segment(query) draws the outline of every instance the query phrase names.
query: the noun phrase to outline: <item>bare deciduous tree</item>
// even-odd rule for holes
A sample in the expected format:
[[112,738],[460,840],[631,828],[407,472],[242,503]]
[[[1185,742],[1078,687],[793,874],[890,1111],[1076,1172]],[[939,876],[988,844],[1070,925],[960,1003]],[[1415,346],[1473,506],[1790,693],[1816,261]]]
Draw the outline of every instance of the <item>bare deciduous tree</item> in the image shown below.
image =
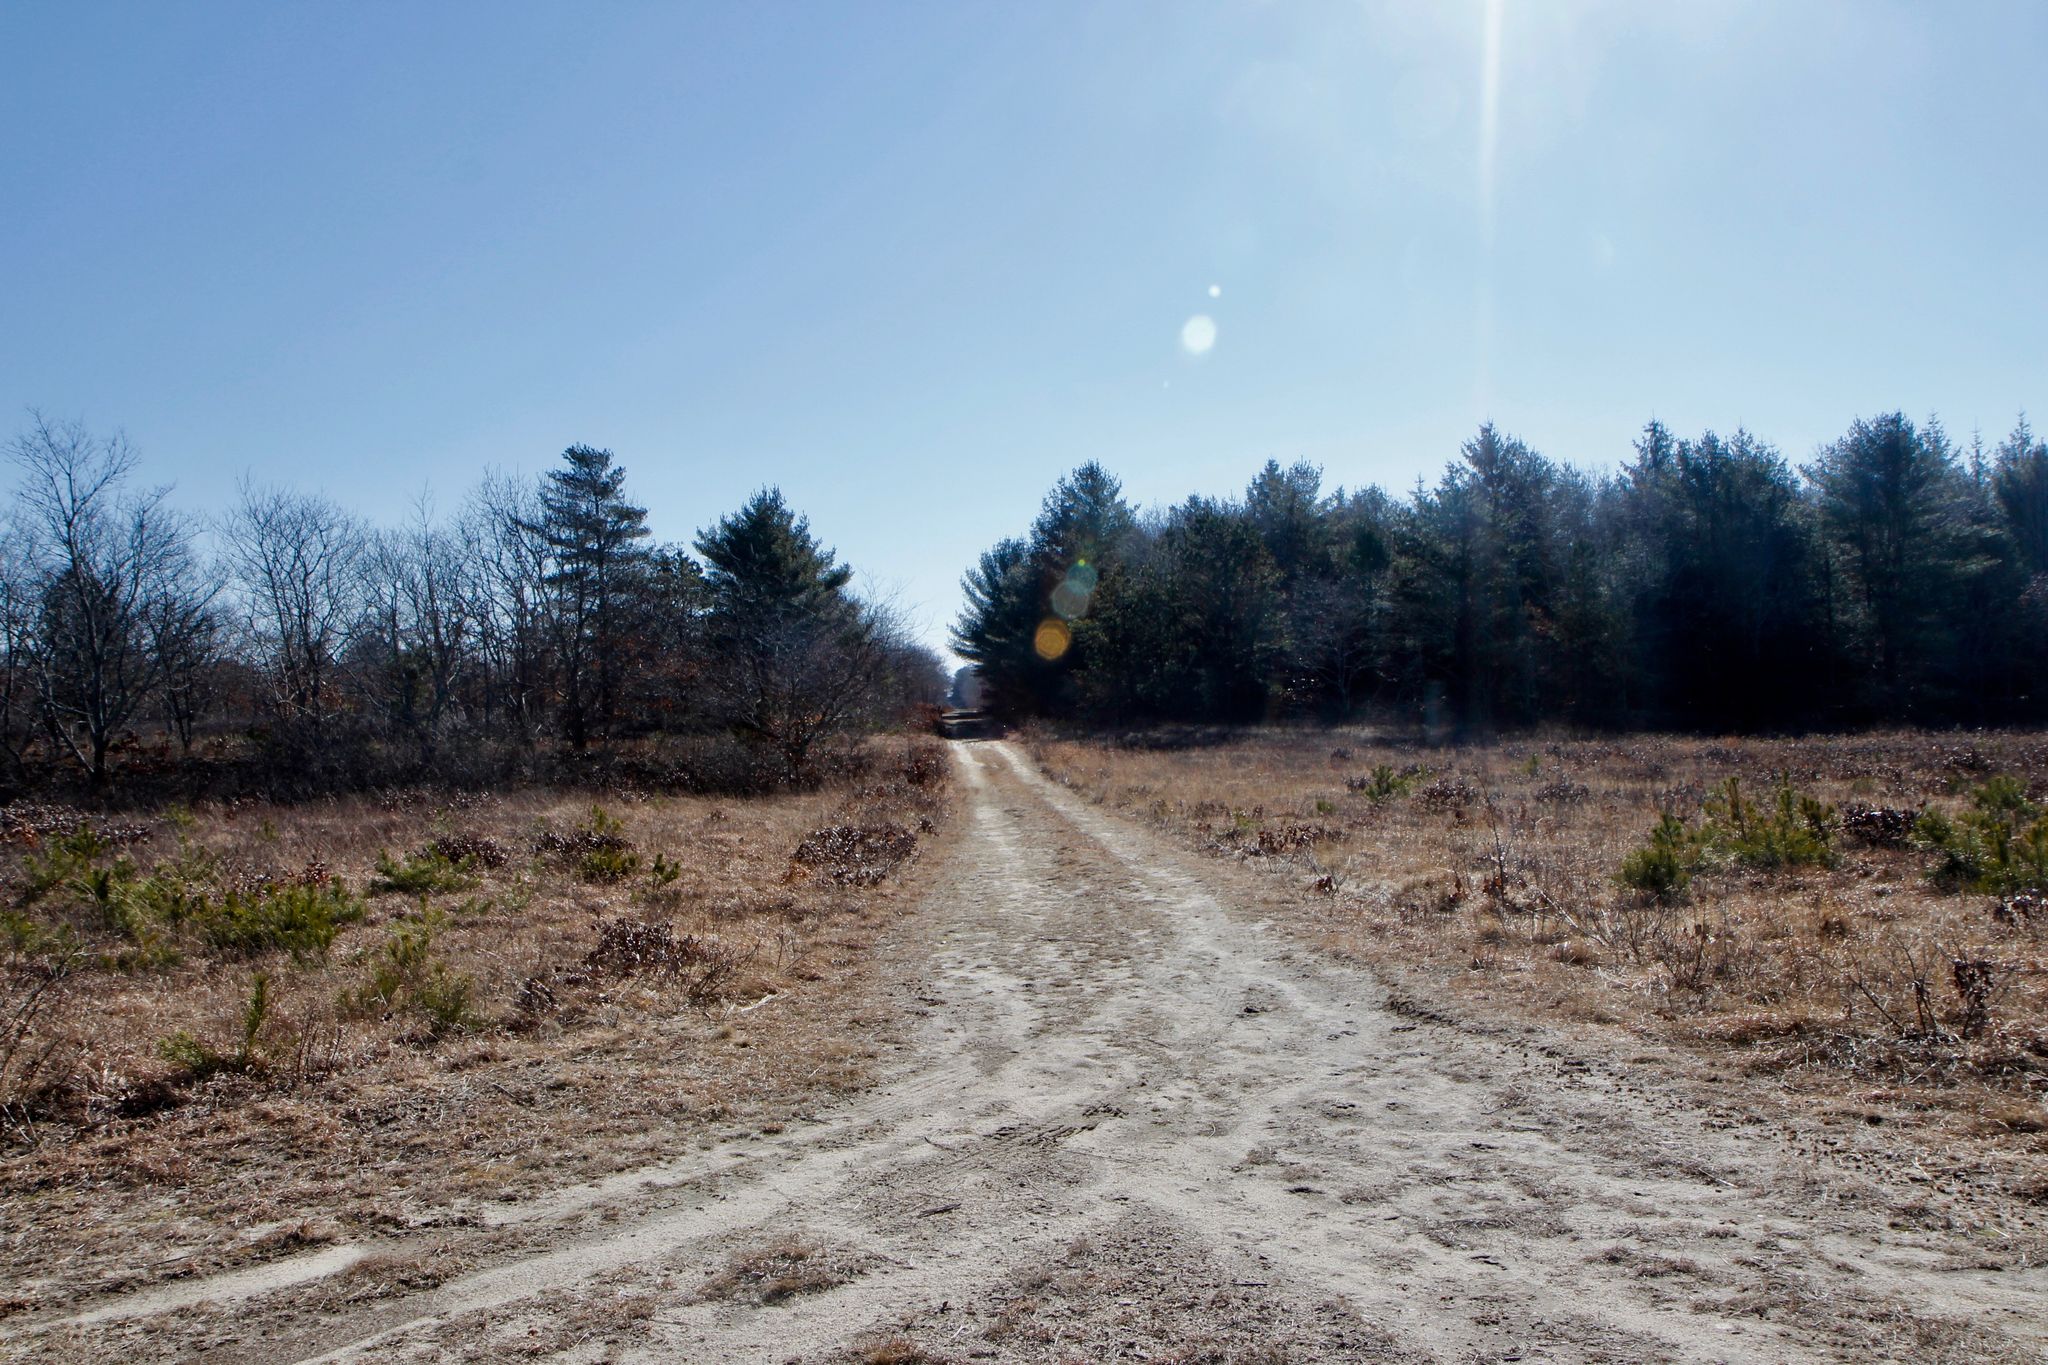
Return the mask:
[[35,576],[18,531],[10,528],[0,532],[0,758],[4,758],[10,779],[17,780],[25,775],[28,757],[38,732],[33,665],[36,591]]
[[489,473],[474,494],[459,531],[481,673],[492,682],[480,692],[480,709],[487,725],[501,715],[523,742],[531,743],[545,711],[548,644],[547,583],[551,551],[546,537],[536,529],[543,512],[536,486],[502,474]]
[[422,765],[430,764],[455,705],[456,691],[469,651],[470,613],[463,589],[462,552],[457,537],[434,523],[430,503],[420,500],[412,524],[398,531],[375,534],[363,559],[365,599],[370,606],[360,642],[371,677],[365,680],[379,699],[389,727],[412,738]]
[[324,497],[258,487],[244,481],[239,505],[221,527],[227,562],[236,581],[245,622],[270,689],[269,702],[282,724],[318,733],[335,704],[333,672],[362,616],[362,565],[367,549],[367,531],[358,519]]
[[162,685],[165,665],[155,646],[151,620],[205,607],[187,529],[164,504],[167,488],[132,494],[126,488],[137,458],[123,436],[96,437],[78,422],[56,422],[34,413],[30,426],[11,444],[10,455],[21,475],[17,516],[34,599],[30,665],[44,727],[55,748],[100,783],[106,780],[108,755],[116,740]]

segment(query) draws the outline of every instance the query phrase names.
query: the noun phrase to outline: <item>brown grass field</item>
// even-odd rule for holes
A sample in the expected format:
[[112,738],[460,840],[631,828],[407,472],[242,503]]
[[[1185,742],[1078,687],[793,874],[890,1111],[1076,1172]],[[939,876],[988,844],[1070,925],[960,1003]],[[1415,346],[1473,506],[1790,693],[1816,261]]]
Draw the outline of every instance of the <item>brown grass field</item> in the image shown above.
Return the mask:
[[[2024,888],[2048,823],[2037,824],[2031,866],[2019,848],[2038,812],[2023,804],[2003,819],[2019,828],[2006,885],[1996,893],[1947,875],[1923,808],[1962,824],[1985,792],[2048,794],[2048,735],[1899,733],[1789,740],[1645,737],[1513,741],[1485,747],[1438,747],[1353,731],[1268,729],[1240,733],[1160,732],[1107,741],[1035,733],[1030,750],[1049,775],[1101,805],[1164,829],[1203,851],[1268,871],[1325,945],[1370,962],[1395,985],[1472,1017],[1522,1019],[1675,1047],[1700,1073],[1830,1125],[1881,1126],[1925,1152],[1930,1173],[1963,1171],[2031,1204],[2048,1200],[2048,909]],[[1658,895],[1622,884],[1622,868],[1668,810],[1697,832],[1731,777],[1766,820],[1783,785],[1821,804],[1787,822],[1818,837],[1818,861],[1775,866],[1752,845],[1701,851],[1689,885]]]
[[[0,1171],[2,1316],[130,1286],[224,1269],[355,1235],[482,1220],[490,1203],[647,1164],[733,1130],[776,1131],[828,1095],[861,1085],[882,1047],[866,955],[920,887],[919,855],[946,819],[950,765],[936,740],[877,741],[863,770],[822,791],[755,799],[526,791],[470,798],[409,791],[288,806],[240,804],[103,819],[60,808],[17,806],[0,813],[6,912],[0,942]],[[372,1260],[342,1276],[339,1291],[358,1298],[435,1281],[460,1266]]]

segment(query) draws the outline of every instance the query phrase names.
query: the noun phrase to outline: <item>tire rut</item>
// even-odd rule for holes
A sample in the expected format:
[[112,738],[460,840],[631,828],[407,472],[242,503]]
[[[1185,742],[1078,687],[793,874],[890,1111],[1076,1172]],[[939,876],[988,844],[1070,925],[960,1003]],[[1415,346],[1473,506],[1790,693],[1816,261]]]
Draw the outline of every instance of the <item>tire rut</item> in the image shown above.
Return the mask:
[[[245,1354],[245,1358],[335,1361],[503,1357],[541,1336],[553,1322],[633,1293],[656,1298],[609,1357],[760,1362],[858,1359],[857,1343],[901,1332],[940,1355],[1019,1361],[1141,1353],[1149,1342],[1261,1340],[1295,1359],[1844,1361],[1910,1338],[1932,1359],[2040,1359],[2039,1272],[1978,1273],[1935,1233],[1887,1229],[1882,1209],[1833,1189],[1768,1136],[1710,1129],[1694,1115],[1637,1105],[1599,1074],[1408,1017],[1375,982],[1233,909],[1217,875],[1049,782],[1010,744],[957,744],[967,815],[945,884],[932,894],[916,1046],[885,1085],[781,1137],[557,1195],[527,1225],[563,1224],[551,1246]],[[762,1305],[697,1299],[692,1287],[753,1245],[793,1233],[860,1268],[821,1291]],[[616,1216],[595,1230],[567,1222],[605,1201]]]

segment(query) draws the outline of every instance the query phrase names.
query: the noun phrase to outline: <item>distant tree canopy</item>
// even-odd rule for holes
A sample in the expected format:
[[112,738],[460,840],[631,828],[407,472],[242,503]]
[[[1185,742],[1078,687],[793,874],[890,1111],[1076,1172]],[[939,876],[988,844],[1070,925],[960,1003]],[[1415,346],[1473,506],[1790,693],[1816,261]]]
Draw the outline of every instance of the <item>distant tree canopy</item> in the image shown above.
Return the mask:
[[1550,460],[1490,424],[1481,427],[1435,485],[1398,500],[1377,489],[1325,492],[1316,466],[1266,463],[1238,501],[1199,498],[1141,517],[1100,465],[1087,464],[1055,486],[1027,534],[994,546],[967,575],[953,646],[976,666],[986,703],[1014,715],[1050,715],[1112,722],[1399,713],[1474,734],[1547,722],[1733,731],[1883,723],[1988,723],[2048,717],[2048,482],[2048,449],[2023,421],[1998,447],[1959,452],[1937,422],[1918,425],[1897,413],[1857,422],[1800,471],[1748,432],[1681,438],[1653,421],[1617,473],[1597,478]]
[[68,774],[105,790],[126,774],[203,768],[216,757],[272,789],[319,790],[393,780],[494,780],[534,768],[546,750],[597,762],[647,738],[690,740],[686,768],[709,785],[757,786],[806,781],[822,743],[896,720],[943,697],[948,681],[936,656],[913,641],[885,607],[854,595],[850,575],[772,488],[697,538],[702,565],[681,546],[653,544],[645,510],[627,497],[626,472],[610,451],[577,444],[540,479],[487,478],[455,516],[439,517],[424,503],[402,527],[377,529],[322,496],[244,484],[238,504],[213,524],[217,559],[207,559],[197,524],[170,511],[166,491],[131,488],[139,461],[125,441],[38,417],[7,448],[17,476],[14,514],[0,529],[0,789],[22,790]]

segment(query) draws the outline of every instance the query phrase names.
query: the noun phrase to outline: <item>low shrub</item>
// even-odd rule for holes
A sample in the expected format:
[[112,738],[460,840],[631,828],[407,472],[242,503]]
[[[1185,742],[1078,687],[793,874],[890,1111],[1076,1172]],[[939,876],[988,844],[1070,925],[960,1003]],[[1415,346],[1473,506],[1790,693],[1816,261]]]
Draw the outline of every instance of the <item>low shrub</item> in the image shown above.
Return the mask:
[[1701,857],[1702,849],[1700,834],[1668,810],[1652,830],[1647,844],[1629,853],[1622,862],[1619,878],[1625,886],[1660,900],[1674,900],[1686,891]]
[[20,910],[0,908],[0,943],[4,943],[12,956],[22,959],[74,960],[83,952],[76,935],[69,925],[46,926]]
[[469,975],[454,971],[433,952],[433,942],[443,922],[437,914],[424,914],[417,919],[397,925],[372,958],[366,978],[357,987],[343,993],[340,1003],[345,1011],[360,1015],[409,1014],[419,1019],[428,1038],[433,1039],[477,1023],[472,1004],[475,983]]
[[598,848],[584,854],[576,860],[576,871],[583,880],[594,883],[614,883],[628,879],[638,871],[641,865],[640,855],[629,848]]
[[487,836],[467,833],[440,836],[427,846],[426,851],[452,864],[491,870],[499,869],[507,863],[509,857],[502,845]]
[[258,972],[253,976],[251,994],[240,1015],[238,1038],[232,1051],[222,1051],[185,1029],[177,1030],[158,1043],[158,1055],[178,1069],[186,1080],[202,1081],[221,1072],[245,1072],[261,1069],[257,1048],[258,1037],[269,1016],[271,1004],[270,979],[266,973]]
[[840,884],[864,886],[876,884],[915,852],[916,835],[905,827],[891,822],[858,826],[838,825],[819,829],[804,837],[792,855],[792,865],[811,871],[820,871]]
[[250,956],[273,950],[290,952],[295,958],[323,957],[341,928],[362,919],[365,910],[360,898],[350,895],[339,878],[321,884],[275,883],[250,892],[230,891],[217,905],[203,906],[194,920],[200,936],[210,945],[229,955]]
[[473,863],[466,859],[454,860],[429,845],[401,861],[392,857],[388,851],[380,850],[377,860],[377,871],[368,888],[370,894],[402,894],[417,896],[465,891],[473,888],[478,882]]
[[23,861],[25,882],[21,895],[22,905],[34,904],[61,888],[74,887],[96,870],[99,860],[113,850],[113,844],[88,826],[81,826],[48,839],[40,851],[29,854]]
[[572,867],[584,880],[596,883],[611,883],[624,880],[640,870],[641,858],[623,832],[623,824],[600,807],[593,806],[587,821],[566,835],[550,831],[544,832],[535,839],[535,852]]
[[1390,765],[1382,763],[1376,766],[1370,774],[1352,777],[1346,780],[1347,790],[1364,796],[1375,805],[1406,795],[1424,772],[1420,769],[1397,771]]
[[1830,867],[1834,860],[1831,838],[1834,809],[1809,796],[1795,792],[1789,782],[1781,782],[1769,810],[1761,810],[1742,795],[1739,778],[1728,777],[1719,796],[1706,801],[1706,846],[1744,866],[1764,870],[1809,866]]
[[2026,796],[2018,781],[2001,775],[1993,777],[1973,791],[1970,808],[1954,818],[1932,807],[1917,818],[1912,844],[1937,857],[1930,874],[1943,887],[2006,896],[2048,890],[2048,818]]
[[1738,778],[1728,778],[1719,795],[1704,802],[1703,822],[1694,827],[1668,808],[1660,816],[1645,845],[1626,854],[1618,876],[1623,885],[1667,902],[1680,897],[1703,866],[1717,862],[1768,871],[1810,866],[1832,866],[1834,858],[1831,842],[1833,808],[1795,791],[1788,782],[1780,785],[1772,805],[1764,811],[1743,796]]

